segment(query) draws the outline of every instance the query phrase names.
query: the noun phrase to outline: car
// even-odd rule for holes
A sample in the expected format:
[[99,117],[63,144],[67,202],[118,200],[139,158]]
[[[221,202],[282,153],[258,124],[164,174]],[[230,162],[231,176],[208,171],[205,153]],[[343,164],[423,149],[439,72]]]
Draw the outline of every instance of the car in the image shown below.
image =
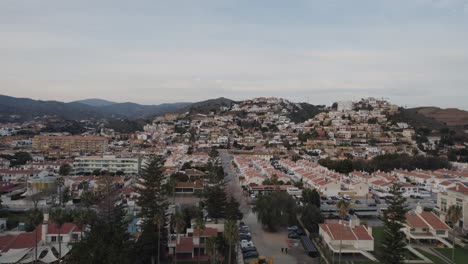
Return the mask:
[[355,200],[355,204],[361,204],[363,203],[359,200]]
[[292,232],[288,234],[288,238],[291,239],[300,239],[300,235],[299,235],[296,233],[294,232]]
[[254,243],[251,241],[245,240],[241,240],[240,244],[241,248],[254,247]]
[[243,254],[243,258],[245,259],[252,258],[256,258],[260,255],[256,252],[250,251],[251,252],[247,252]]
[[257,250],[255,246],[251,246],[247,247],[241,248],[241,250],[243,254],[247,252],[257,252]]
[[288,229],[286,230],[291,231],[295,231],[299,229],[299,227],[297,226],[291,226],[286,228]]
[[375,207],[378,205],[375,203],[369,203],[368,206],[371,207]]
[[239,236],[240,239],[245,240],[251,241],[251,236],[247,235],[241,234]]
[[377,199],[376,201],[375,199],[375,204],[381,204],[381,201]]
[[250,198],[255,199],[256,197],[256,195],[255,194],[252,194],[251,193]]
[[335,205],[336,203],[336,201],[334,200],[331,200],[327,201],[327,204],[330,205]]
[[304,231],[302,229],[298,229],[298,230],[293,231],[294,233],[300,236],[306,235]]
[[242,235],[251,237],[251,233],[249,232],[240,232],[239,235]]

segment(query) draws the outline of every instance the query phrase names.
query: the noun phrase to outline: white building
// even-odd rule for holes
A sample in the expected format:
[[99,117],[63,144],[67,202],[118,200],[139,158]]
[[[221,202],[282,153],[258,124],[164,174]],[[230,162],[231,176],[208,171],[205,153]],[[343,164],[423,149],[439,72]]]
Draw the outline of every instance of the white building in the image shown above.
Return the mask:
[[351,101],[339,101],[341,102],[337,102],[337,111],[342,112],[349,111],[353,110],[353,102]]
[[96,170],[103,170],[107,171],[111,173],[115,173],[120,171],[124,174],[139,174],[141,167],[141,159],[137,158],[123,158],[111,155],[106,155],[102,156],[87,156],[75,158],[73,165],[73,173],[76,174],[91,173]]

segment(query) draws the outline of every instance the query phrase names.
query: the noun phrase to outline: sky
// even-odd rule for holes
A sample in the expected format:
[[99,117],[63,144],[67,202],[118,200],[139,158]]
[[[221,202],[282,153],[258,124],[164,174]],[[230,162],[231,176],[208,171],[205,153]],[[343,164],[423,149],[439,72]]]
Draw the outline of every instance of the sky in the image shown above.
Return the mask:
[[364,97],[388,98],[391,102],[408,107],[433,105],[443,107],[455,107],[468,110],[468,0],[195,0],[150,0],[146,1],[94,0],[0,0],[0,94],[46,100],[71,101],[88,98],[101,98],[119,102],[130,101],[145,104],[156,104],[170,102],[193,102],[222,96],[236,100],[264,96],[282,97],[297,102],[307,102],[315,104],[330,104],[335,101],[358,99]]

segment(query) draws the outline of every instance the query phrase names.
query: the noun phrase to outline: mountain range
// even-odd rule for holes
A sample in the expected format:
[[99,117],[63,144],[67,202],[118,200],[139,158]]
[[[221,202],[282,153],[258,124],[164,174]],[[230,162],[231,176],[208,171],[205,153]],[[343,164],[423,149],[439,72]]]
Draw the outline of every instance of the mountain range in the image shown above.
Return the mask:
[[0,121],[23,120],[30,120],[38,117],[47,116],[54,116],[63,119],[73,120],[94,119],[128,119],[132,120],[146,118],[151,118],[169,113],[179,113],[191,111],[193,106],[201,110],[215,108],[222,105],[227,106],[234,101],[224,98],[213,99],[195,103],[184,102],[174,103],[168,103],[156,105],[145,105],[129,102],[120,103],[99,99],[88,99],[71,102],[34,100],[29,98],[18,98],[4,95],[0,95]]

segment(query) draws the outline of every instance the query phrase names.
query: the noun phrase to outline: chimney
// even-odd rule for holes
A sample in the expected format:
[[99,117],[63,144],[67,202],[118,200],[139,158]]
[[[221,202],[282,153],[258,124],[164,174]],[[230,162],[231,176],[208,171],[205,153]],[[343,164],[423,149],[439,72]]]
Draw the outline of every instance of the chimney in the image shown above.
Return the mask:
[[415,212],[419,214],[423,212],[422,205],[421,207],[420,202],[418,202]]
[[48,225],[49,215],[48,213],[44,213],[43,218],[42,228],[41,231],[42,231],[41,234],[41,239],[44,241],[46,241],[46,236],[48,232]]

